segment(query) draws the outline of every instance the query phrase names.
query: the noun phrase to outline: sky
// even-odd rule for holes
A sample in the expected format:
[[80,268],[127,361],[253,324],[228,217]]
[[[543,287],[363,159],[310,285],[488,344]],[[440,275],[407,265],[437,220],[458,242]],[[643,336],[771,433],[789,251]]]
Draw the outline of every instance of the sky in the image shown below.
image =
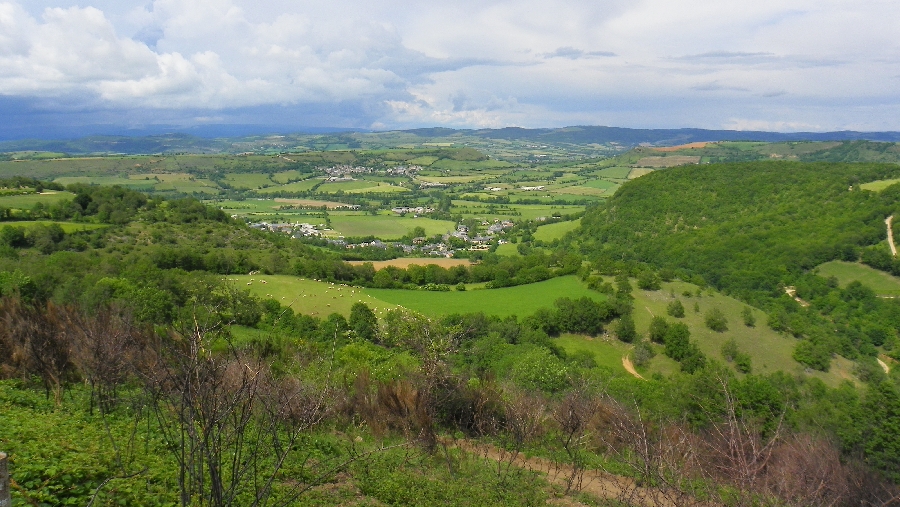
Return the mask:
[[696,128],[785,131],[900,130],[900,3],[895,0],[456,0],[452,2],[311,0],[0,0],[0,134],[9,137],[68,131],[88,134],[102,126],[137,130],[157,125],[184,128],[215,125],[254,125],[265,128],[333,127],[379,130],[440,126],[459,128],[536,127],[595,125],[642,128]]

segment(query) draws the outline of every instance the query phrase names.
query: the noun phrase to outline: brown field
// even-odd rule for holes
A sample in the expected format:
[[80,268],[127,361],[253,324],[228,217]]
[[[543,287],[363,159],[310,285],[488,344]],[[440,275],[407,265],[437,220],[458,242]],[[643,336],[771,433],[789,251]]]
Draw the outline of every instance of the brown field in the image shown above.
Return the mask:
[[681,150],[686,149],[697,149],[706,147],[710,142],[695,142],[676,146],[666,147],[660,147],[650,148],[654,151],[663,152],[672,152]]
[[277,198],[273,201],[280,203],[289,204],[301,207],[320,207],[325,206],[329,209],[337,209],[351,207],[348,204],[337,202],[303,199],[297,199]]
[[376,270],[378,270],[388,266],[392,266],[400,268],[405,268],[411,265],[419,265],[424,266],[434,264],[446,268],[461,265],[469,266],[472,263],[467,259],[441,258],[398,258],[393,260],[381,261],[347,261],[352,265],[360,265],[366,262],[371,262]]
[[689,164],[699,164],[701,157],[699,156],[675,156],[657,157],[644,157],[635,162],[634,166],[643,167],[652,167],[656,168],[671,167]]

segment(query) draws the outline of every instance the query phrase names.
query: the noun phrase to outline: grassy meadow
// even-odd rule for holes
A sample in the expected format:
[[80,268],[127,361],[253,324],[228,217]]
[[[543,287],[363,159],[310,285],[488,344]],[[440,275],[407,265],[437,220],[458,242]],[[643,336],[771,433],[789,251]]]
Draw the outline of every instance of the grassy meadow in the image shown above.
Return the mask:
[[382,289],[365,289],[365,293],[384,301],[416,311],[429,316],[437,316],[458,313],[469,313],[482,312],[503,317],[511,315],[526,316],[543,307],[552,307],[555,300],[562,297],[577,298],[586,296],[599,301],[605,299],[605,295],[589,290],[576,276],[564,276],[537,283],[506,288],[443,292],[431,291]]
[[821,265],[816,268],[820,276],[828,277],[833,276],[837,279],[840,286],[844,287],[854,281],[858,281],[874,290],[879,296],[900,296],[900,278],[859,263],[840,261],[832,261]]
[[444,234],[455,229],[455,223],[450,221],[438,220],[423,217],[415,218],[410,216],[402,217],[395,215],[375,215],[330,213],[331,228],[338,234],[348,237],[363,237],[373,235],[384,240],[397,239],[411,232],[415,227],[422,227],[425,231],[427,236],[432,236],[436,234]]
[[35,204],[40,203],[46,205],[50,205],[65,199],[72,199],[75,195],[69,192],[63,192],[50,191],[39,194],[32,194],[10,195],[0,196],[0,207],[16,209],[31,209]]
[[562,238],[567,233],[575,229],[580,225],[580,221],[574,220],[570,221],[559,222],[538,227],[534,235],[534,240],[550,241]]
[[296,312],[324,318],[331,313],[338,313],[348,316],[353,303],[363,302],[379,314],[386,310],[396,308],[395,304],[388,303],[366,293],[365,289],[344,286],[286,275],[232,275],[227,278],[234,282],[236,287],[247,290],[255,296],[266,299],[274,299],[291,308]]

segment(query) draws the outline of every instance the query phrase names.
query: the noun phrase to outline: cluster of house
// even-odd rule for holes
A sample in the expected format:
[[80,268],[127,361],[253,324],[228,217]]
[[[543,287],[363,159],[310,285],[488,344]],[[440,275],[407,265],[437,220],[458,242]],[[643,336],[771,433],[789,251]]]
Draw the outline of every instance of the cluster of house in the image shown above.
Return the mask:
[[434,212],[434,209],[427,207],[417,206],[419,207],[407,207],[395,207],[390,210],[395,213],[400,215],[413,214],[417,216],[420,215]]
[[323,232],[310,223],[299,223],[295,224],[285,223],[275,223],[259,222],[248,225],[255,229],[264,231],[288,234],[295,238],[315,236],[320,236]]
[[[385,249],[392,247],[402,249],[406,255],[415,253],[443,257],[452,257],[457,250],[452,247],[449,242],[451,237],[464,240],[469,246],[463,250],[474,251],[482,251],[489,250],[495,235],[514,226],[513,222],[507,220],[492,222],[485,222],[481,224],[488,227],[482,236],[482,234],[471,236],[469,228],[464,225],[459,225],[455,231],[445,234],[439,243],[424,237],[413,238],[410,244],[391,242],[387,243],[377,239],[370,242],[350,243],[343,239],[329,239],[327,243],[348,249],[371,247]],[[503,243],[506,241],[501,239],[498,243]]]
[[[319,167],[318,169],[326,173],[329,177],[329,181],[348,181],[354,179],[348,175],[358,174],[368,174],[378,172],[374,168],[365,166],[335,165],[330,167]],[[387,168],[383,172],[389,175],[409,175],[420,171],[423,167],[416,165],[400,165]]]

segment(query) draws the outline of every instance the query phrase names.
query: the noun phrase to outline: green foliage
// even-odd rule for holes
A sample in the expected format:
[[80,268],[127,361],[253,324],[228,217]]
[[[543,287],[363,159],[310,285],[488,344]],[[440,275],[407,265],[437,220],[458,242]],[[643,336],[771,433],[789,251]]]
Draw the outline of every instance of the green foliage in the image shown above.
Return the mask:
[[651,270],[645,270],[640,272],[637,278],[637,287],[643,290],[659,290],[661,286],[661,280],[658,274]]
[[749,307],[744,307],[741,314],[744,325],[748,327],[755,327],[756,320],[751,308]]
[[680,299],[676,299],[667,304],[667,315],[677,318],[683,318],[685,314],[685,310],[683,305]]
[[714,307],[707,311],[704,318],[704,322],[707,328],[720,333],[726,331],[728,328],[727,318],[720,308]]
[[514,363],[511,369],[511,377],[517,384],[526,389],[548,392],[558,392],[569,386],[569,367],[560,359],[545,348],[532,346],[513,356]]
[[679,362],[688,355],[690,342],[690,331],[687,325],[681,322],[675,322],[669,326],[664,338],[665,349],[664,350],[665,355]]
[[630,313],[628,313],[621,316],[617,324],[615,332],[617,339],[626,343],[632,343],[637,337],[637,333],[633,317]]
[[669,329],[669,324],[667,320],[660,316],[654,316],[650,322],[649,335],[650,340],[655,343],[665,343],[665,337]]
[[639,367],[645,366],[656,354],[650,342],[642,340],[636,344],[632,354],[634,364]]
[[348,323],[350,328],[360,339],[368,341],[376,341],[377,337],[378,325],[376,314],[364,303],[358,302],[352,305]]

